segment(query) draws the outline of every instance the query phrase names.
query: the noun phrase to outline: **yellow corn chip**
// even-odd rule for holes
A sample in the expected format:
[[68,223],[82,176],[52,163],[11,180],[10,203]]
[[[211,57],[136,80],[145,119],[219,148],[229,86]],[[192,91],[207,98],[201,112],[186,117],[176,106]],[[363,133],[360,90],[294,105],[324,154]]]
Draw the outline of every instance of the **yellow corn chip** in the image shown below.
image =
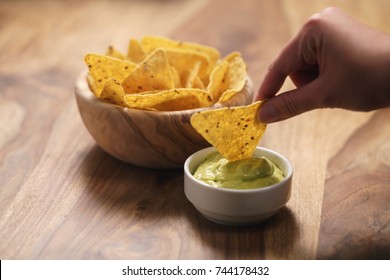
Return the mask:
[[188,74],[188,69],[193,69],[196,63],[200,63],[198,75],[205,84],[208,84],[210,72],[211,68],[209,59],[204,55],[200,53],[193,51],[189,51],[178,49],[165,49],[166,54],[169,62],[171,66],[175,67],[179,74],[182,84],[185,86]]
[[193,81],[192,83],[192,87],[195,88],[204,89],[206,88],[202,80],[201,80],[199,76],[196,76]]
[[109,46],[106,52],[106,55],[112,57],[122,60],[124,60],[125,59],[125,55],[120,52],[121,51],[116,50],[113,46]]
[[[128,61],[124,61],[114,58],[103,55],[95,54],[87,54],[84,59],[89,69],[89,74],[93,79],[94,82],[92,87],[90,83],[90,88],[95,90],[94,94],[98,97],[100,97],[101,92],[107,81],[111,78],[113,78],[118,81],[123,81],[128,75],[134,71],[136,64],[132,63]],[[88,79],[91,81],[91,78]]]
[[212,70],[210,76],[210,81],[207,87],[207,89],[212,95],[214,99],[214,100],[218,101],[222,95],[228,88],[227,73],[229,66],[229,62],[225,60],[222,60],[216,64]]
[[237,52],[233,52],[224,59],[229,62],[229,66],[226,75],[227,82],[228,88],[221,96],[218,101],[220,102],[224,102],[228,100],[243,89],[245,85],[247,73],[246,65],[244,61],[241,56],[241,54]]
[[128,107],[132,108],[143,109],[154,109],[160,111],[172,111],[185,110],[197,108],[202,107],[206,107],[212,105],[212,98],[209,92],[199,89],[192,89],[183,88],[179,89],[174,89],[149,93],[137,94],[129,94],[125,96],[125,101]]
[[171,65],[171,70],[172,78],[174,82],[175,88],[181,88],[182,86],[179,74],[177,70],[172,66]]
[[126,107],[126,103],[124,102],[124,98],[125,94],[120,82],[112,78],[107,81],[107,82],[100,96],[100,99],[113,104]]
[[170,66],[165,53],[163,49],[157,49],[149,55],[144,61],[139,64],[136,68],[122,83],[123,90],[127,93],[137,93],[146,91],[157,90],[165,90],[174,88],[175,86]]
[[260,122],[257,118],[257,112],[262,104],[261,102],[257,102],[250,105],[230,108],[213,109],[195,113],[191,118],[191,124],[195,130],[205,138],[210,144],[214,146],[221,155],[230,161],[252,158],[254,151],[266,129],[266,124]]
[[138,40],[134,39],[131,39],[129,43],[128,48],[127,59],[135,63],[139,63],[143,61],[146,57],[147,56]]
[[193,67],[189,73],[189,74],[187,78],[185,87],[188,88],[192,88],[195,81],[198,76],[199,71],[201,63],[202,62],[196,62]]
[[141,40],[141,44],[145,50],[145,51],[149,53],[157,48],[174,49],[178,49],[186,51],[194,51],[199,53],[208,57],[209,60],[212,65],[217,62],[220,58],[220,53],[217,49],[212,47],[194,43],[190,42],[185,42],[172,40],[167,38],[159,37],[146,36]]

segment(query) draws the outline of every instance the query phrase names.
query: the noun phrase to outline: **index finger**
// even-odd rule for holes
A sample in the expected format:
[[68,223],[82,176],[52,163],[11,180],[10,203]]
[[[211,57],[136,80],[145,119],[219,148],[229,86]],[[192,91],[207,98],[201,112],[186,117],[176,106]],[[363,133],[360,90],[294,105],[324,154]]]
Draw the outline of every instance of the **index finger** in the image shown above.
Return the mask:
[[311,37],[311,33],[302,29],[284,48],[277,57],[270,65],[257,94],[256,100],[262,100],[276,95],[282,86],[287,76],[297,71],[307,68],[309,61],[313,61],[315,58],[313,43],[315,44],[315,40]]

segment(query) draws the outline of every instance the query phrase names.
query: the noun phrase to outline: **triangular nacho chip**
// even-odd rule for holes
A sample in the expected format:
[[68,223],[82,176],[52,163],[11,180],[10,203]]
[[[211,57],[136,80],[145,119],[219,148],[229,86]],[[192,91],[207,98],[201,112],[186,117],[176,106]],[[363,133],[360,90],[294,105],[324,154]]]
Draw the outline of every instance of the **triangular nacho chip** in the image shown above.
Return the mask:
[[141,44],[145,51],[149,53],[157,48],[176,49],[186,51],[190,51],[190,52],[194,51],[200,54],[207,56],[211,64],[217,63],[215,62],[220,59],[220,52],[216,48],[208,46],[190,42],[177,41],[166,38],[160,37],[150,36],[146,36],[141,40]]
[[205,138],[210,144],[214,146],[223,157],[230,161],[252,158],[255,149],[264,133],[266,128],[266,124],[260,122],[257,117],[257,113],[262,103],[260,102],[256,102],[250,105],[237,107],[216,109],[208,110],[196,113],[191,117],[191,124],[195,130]]
[[110,45],[107,50],[106,53],[106,55],[111,57],[116,58],[120,60],[124,60],[125,59],[125,55],[123,54],[112,46]]
[[139,63],[143,61],[146,57],[147,56],[138,40],[134,39],[131,39],[129,43],[128,48],[127,59],[132,62],[137,63]]
[[128,61],[121,60],[107,56],[98,54],[87,54],[84,58],[85,62],[89,69],[89,82],[95,81],[94,82],[91,88],[95,90],[94,94],[99,98],[102,90],[109,79],[113,78],[121,83],[130,73],[132,73],[137,65]]
[[193,88],[200,69],[201,62],[196,62],[193,67],[189,72],[188,77],[187,76],[185,87],[188,88]]
[[221,96],[218,100],[218,102],[224,102],[228,100],[238,93],[244,88],[246,80],[247,72],[246,65],[239,52],[234,52],[229,54],[225,59],[229,64],[225,77],[227,85],[227,91],[223,92]]
[[101,92],[100,99],[101,99],[107,102],[121,106],[126,107],[126,102],[125,104],[124,98],[125,94],[120,82],[112,78],[108,80],[108,81],[103,89],[102,94]]
[[169,63],[164,50],[160,49],[157,49],[149,55],[146,59],[139,64],[136,68],[122,83],[123,90],[127,93],[137,93],[146,91],[159,90],[164,90],[171,89],[175,87],[174,81],[172,76],[171,67]]
[[188,51],[181,49],[165,49],[166,54],[169,62],[171,66],[175,67],[175,68],[179,74],[182,84],[184,85],[186,84],[189,72],[188,70],[194,68],[196,64],[199,64],[198,76],[200,77],[204,84],[208,84],[211,67],[210,61],[209,61],[208,57],[202,54],[195,51]]
[[210,74],[210,81],[207,87],[207,90],[212,94],[215,101],[218,101],[224,92],[228,89],[227,72],[227,71],[229,67],[229,62],[225,60],[221,60],[214,66]]

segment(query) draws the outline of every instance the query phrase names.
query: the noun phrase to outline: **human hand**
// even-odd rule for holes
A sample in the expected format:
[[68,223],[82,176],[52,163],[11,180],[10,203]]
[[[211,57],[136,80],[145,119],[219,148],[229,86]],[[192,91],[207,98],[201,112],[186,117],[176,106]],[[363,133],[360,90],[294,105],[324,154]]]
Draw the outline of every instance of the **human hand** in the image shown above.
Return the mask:
[[[266,74],[255,99],[260,100],[268,99],[263,105],[259,113],[260,120],[267,123],[283,120],[316,108],[341,108],[358,111],[367,111],[390,106],[390,36],[367,26],[354,20],[336,8],[328,8],[323,11],[310,17],[298,33],[285,47],[269,68]],[[297,88],[277,95],[287,76],[289,76]]]

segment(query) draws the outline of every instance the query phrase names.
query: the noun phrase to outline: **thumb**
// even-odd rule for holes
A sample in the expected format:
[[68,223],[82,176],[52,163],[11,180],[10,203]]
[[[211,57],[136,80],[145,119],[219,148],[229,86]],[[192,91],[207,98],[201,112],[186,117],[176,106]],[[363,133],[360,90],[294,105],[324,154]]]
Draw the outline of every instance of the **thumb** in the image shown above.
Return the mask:
[[321,95],[319,89],[322,89],[318,85],[318,80],[316,80],[302,87],[289,91],[287,91],[269,99],[270,100],[265,101],[258,113],[258,116],[261,122],[268,123],[276,122],[290,118],[313,109],[319,108],[323,107]]

